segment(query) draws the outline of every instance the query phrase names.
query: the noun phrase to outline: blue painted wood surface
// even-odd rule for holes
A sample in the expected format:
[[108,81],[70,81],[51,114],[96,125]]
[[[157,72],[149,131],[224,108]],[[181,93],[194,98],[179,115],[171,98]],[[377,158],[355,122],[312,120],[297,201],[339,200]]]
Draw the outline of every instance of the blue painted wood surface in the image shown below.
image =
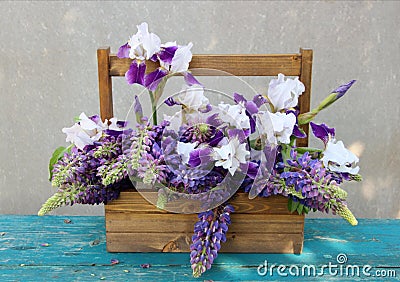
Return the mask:
[[[308,281],[346,281],[363,280],[386,281],[400,280],[400,220],[375,220],[361,219],[358,226],[353,227],[340,219],[306,219],[304,249],[302,255],[276,254],[220,254],[211,269],[198,279],[192,278],[188,253],[106,253],[104,217],[78,216],[80,217],[48,216],[47,217],[0,215],[0,281],[123,281],[201,281],[205,280],[222,281],[266,281],[285,280]],[[267,273],[262,277],[258,272],[265,273],[265,260],[268,266]],[[119,260],[119,264],[111,265],[111,259]],[[141,264],[151,264],[151,268],[142,268]],[[337,257],[348,261],[338,264]],[[64,219],[69,219],[72,223],[66,223]],[[284,276],[277,273],[280,264],[280,271]],[[328,267],[331,263],[331,274]],[[357,269],[361,271],[357,277]],[[311,275],[307,274],[309,268]]]

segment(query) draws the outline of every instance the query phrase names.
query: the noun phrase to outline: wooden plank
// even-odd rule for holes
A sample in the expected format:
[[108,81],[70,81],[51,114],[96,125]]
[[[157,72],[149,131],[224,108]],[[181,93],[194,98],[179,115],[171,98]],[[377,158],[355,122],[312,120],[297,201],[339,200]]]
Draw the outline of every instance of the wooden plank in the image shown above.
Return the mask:
[[[136,251],[142,252],[171,251],[187,251],[194,224],[197,220],[196,215],[190,214],[173,214],[161,211],[144,199],[140,193],[133,190],[120,193],[120,198],[107,205],[105,210],[107,237],[107,250],[114,252],[125,252]],[[287,198],[279,196],[249,200],[247,193],[238,193],[230,202],[234,205],[236,211],[232,216],[233,227],[230,232],[243,236],[248,233],[250,237],[257,233],[259,237],[280,238],[280,243],[271,246],[262,241],[254,241],[247,252],[257,249],[266,252],[288,252],[288,245],[292,246],[291,252],[301,252],[304,224],[304,215],[289,214],[287,207]],[[152,198],[153,203],[157,198],[157,192],[146,192],[144,198]],[[246,246],[241,243],[243,247],[229,245],[234,250],[242,249],[240,252],[246,252]],[[300,239],[293,243],[292,236],[296,233]]]
[[[193,55],[189,68],[195,76],[222,76],[226,75],[245,76],[274,76],[279,73],[283,73],[288,76],[300,76],[301,60],[301,54],[251,54],[247,55]],[[118,58],[114,53],[110,57],[110,76],[124,76],[130,65],[132,60],[127,58],[123,59]],[[154,71],[159,65],[148,60],[146,63],[148,72]],[[215,70],[219,70],[221,72],[216,72]]]
[[111,77],[109,74],[110,64],[109,59],[110,51],[110,47],[105,47],[97,49],[98,71],[99,90],[100,108],[100,115],[103,120],[113,118],[113,109],[112,88],[112,82]]
[[[185,232],[192,233],[194,223],[198,220],[197,215],[176,214],[172,215],[168,214],[145,214],[131,213],[106,213],[106,231],[112,233],[148,233],[153,232],[157,233],[162,232]],[[231,217],[232,223],[230,231],[238,233],[279,233],[283,234],[290,233],[302,233],[304,225],[304,216],[296,215],[275,215],[253,214],[238,214],[234,213]],[[162,230],[159,226],[163,226]]]
[[[299,105],[300,113],[304,113],[310,111],[311,97],[311,91],[312,69],[313,51],[308,49],[299,49],[302,57],[301,62],[301,68],[300,81],[305,85],[305,89],[304,93],[300,96],[299,101]],[[299,147],[307,147],[308,145],[309,126],[310,125],[306,124],[301,126],[301,127],[305,132],[307,134],[307,138],[300,139],[296,142]]]
[[[143,233],[107,233],[107,251],[112,252],[189,252],[189,247],[191,243],[191,233],[149,233],[144,236]],[[295,248],[299,249],[303,239],[303,234],[274,234],[274,236],[263,236],[262,244],[258,244],[260,237],[260,233],[239,233],[229,232],[227,235],[227,241],[221,245],[221,252],[254,253],[294,253]]]
[[[250,200],[247,193],[238,192],[234,198],[228,201],[235,207],[235,213],[239,213],[252,214],[256,213],[271,214],[290,214],[287,208],[287,198],[282,196],[273,196],[266,198],[260,198],[260,197]],[[142,197],[142,195],[137,192],[131,191],[122,191],[119,198],[105,205],[106,212],[125,212],[148,213],[168,213],[165,211],[157,208]],[[145,197],[155,202],[157,197],[157,193],[147,193]]]

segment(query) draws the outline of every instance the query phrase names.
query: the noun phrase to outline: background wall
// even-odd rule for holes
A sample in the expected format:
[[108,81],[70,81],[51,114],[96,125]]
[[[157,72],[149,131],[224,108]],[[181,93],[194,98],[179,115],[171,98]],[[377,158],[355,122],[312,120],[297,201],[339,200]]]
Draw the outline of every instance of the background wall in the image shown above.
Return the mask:
[[[55,191],[47,180],[48,160],[54,148],[64,144],[65,137],[60,128],[73,125],[73,117],[84,111],[90,115],[99,112],[96,51],[99,46],[110,45],[114,53],[136,30],[136,25],[147,20],[151,31],[159,35],[162,41],[175,40],[180,44],[194,43],[193,53],[296,53],[300,47],[312,48],[314,52],[312,102],[314,106],[335,87],[352,79],[358,80],[348,94],[316,119],[337,127],[337,138],[342,140],[361,157],[360,164],[364,182],[347,184],[350,206],[357,217],[400,218],[400,153],[400,97],[399,93],[400,33],[400,2],[289,1],[223,2],[158,1],[138,2],[18,2],[0,2],[0,5],[0,125],[0,213],[35,214],[46,199]],[[115,85],[117,116],[124,116],[133,89]],[[102,207],[84,207],[59,208],[57,214],[102,214]]]

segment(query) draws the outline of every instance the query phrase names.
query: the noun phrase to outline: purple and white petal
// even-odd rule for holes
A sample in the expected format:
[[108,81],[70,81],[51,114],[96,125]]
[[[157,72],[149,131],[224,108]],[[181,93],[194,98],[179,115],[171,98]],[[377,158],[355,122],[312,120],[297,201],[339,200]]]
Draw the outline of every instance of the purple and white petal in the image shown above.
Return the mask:
[[218,130],[217,131],[213,137],[211,138],[210,139],[208,143],[210,146],[214,147],[218,145],[224,137],[224,135],[222,131]]
[[128,43],[125,44],[119,47],[119,49],[117,55],[118,58],[129,58],[129,55],[131,47],[130,47]]
[[186,71],[182,73],[184,77],[185,81],[188,86],[198,85],[202,86],[202,84],[188,71]]
[[155,91],[156,90],[159,83],[161,82],[162,78],[166,76],[167,75],[167,71],[166,70],[161,68],[157,68],[156,70],[146,75],[145,76],[144,82],[144,86],[151,91]]
[[129,84],[133,84],[138,83],[136,84],[144,85],[144,78],[145,74],[146,66],[145,62],[140,62],[136,60],[133,60],[129,69],[125,74],[125,77],[128,83]]
[[192,48],[193,44],[190,42],[188,45],[184,46],[179,46],[175,53],[171,63],[171,67],[170,71],[175,73],[178,72],[183,72],[188,70],[189,66],[189,64],[192,58],[192,54],[190,49]]
[[176,51],[178,48],[178,46],[171,46],[167,47],[161,48],[160,52],[158,54],[158,58],[165,63],[170,64],[172,63],[172,60],[174,56]]
[[218,113],[216,113],[212,114],[213,115],[207,117],[206,120],[206,124],[210,125],[214,127],[219,127],[223,123],[219,117]]
[[240,143],[244,143],[246,139],[250,134],[250,130],[249,129],[241,130],[243,129],[239,129],[233,128],[235,129],[228,129],[228,135],[230,139],[236,138],[238,139]]
[[174,97],[170,97],[168,98],[163,102],[169,106],[180,105],[181,105],[180,103],[175,101],[173,98]]
[[236,93],[233,94],[234,100],[237,104],[243,103],[241,104],[245,105],[247,103],[247,99],[245,99],[243,95]]
[[253,97],[253,101],[256,105],[258,108],[262,107],[260,106],[268,102],[267,99],[260,94],[257,95]]
[[296,137],[297,138],[306,138],[307,136],[303,130],[302,131],[296,123],[293,129],[292,135]]
[[188,163],[191,167],[197,167],[203,164],[209,164],[212,160],[212,152],[213,152],[212,148],[208,147],[206,147],[204,148],[196,149],[190,152],[189,156],[190,155]]

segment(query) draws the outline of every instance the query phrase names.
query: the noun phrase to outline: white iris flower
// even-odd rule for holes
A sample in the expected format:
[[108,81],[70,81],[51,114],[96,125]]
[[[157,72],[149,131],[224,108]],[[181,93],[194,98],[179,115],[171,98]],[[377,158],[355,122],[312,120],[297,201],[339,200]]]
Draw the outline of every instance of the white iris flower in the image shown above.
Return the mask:
[[345,173],[356,174],[359,172],[359,167],[356,165],[359,160],[357,156],[347,149],[345,147],[342,141],[337,141],[334,139],[330,139],[327,143],[325,150],[323,153],[322,161],[325,167],[332,171]]
[[251,154],[246,148],[246,144],[240,144],[238,138],[232,138],[228,144],[224,145],[219,148],[215,148],[214,151],[213,158],[217,161],[214,166],[221,166],[225,169],[228,169],[232,176],[233,175],[241,163],[246,163],[246,158]]

